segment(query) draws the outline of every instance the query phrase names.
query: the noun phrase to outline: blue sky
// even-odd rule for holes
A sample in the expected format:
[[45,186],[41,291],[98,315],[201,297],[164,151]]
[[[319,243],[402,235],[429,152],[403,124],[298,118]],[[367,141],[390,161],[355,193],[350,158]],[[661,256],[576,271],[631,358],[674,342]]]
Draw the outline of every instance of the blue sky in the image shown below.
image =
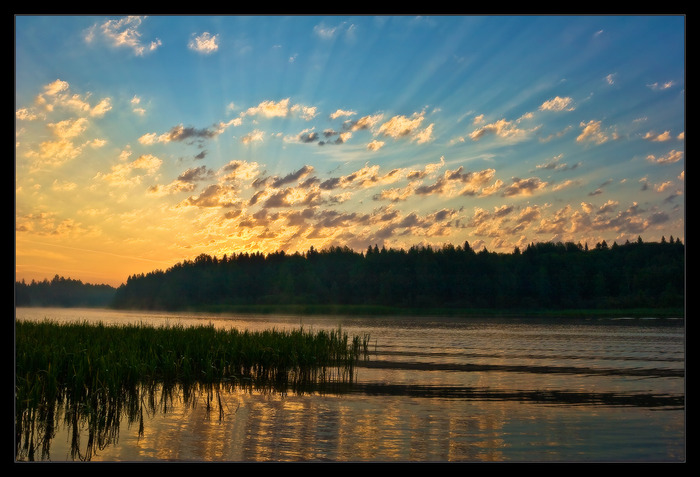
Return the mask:
[[16,202],[16,277],[27,281],[60,275],[93,283],[122,284],[130,274],[165,268],[198,255],[249,252],[300,251],[340,244],[360,251],[374,245],[406,249],[414,245],[470,244],[473,248],[509,253],[532,242],[555,241],[595,244],[678,237],[685,242],[685,82],[685,18],[681,16],[145,16],[15,16]]

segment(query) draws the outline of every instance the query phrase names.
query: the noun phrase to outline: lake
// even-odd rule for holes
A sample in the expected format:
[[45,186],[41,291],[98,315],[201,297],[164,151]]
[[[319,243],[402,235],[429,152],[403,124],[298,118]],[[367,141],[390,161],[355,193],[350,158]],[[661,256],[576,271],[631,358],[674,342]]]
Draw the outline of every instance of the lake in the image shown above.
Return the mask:
[[[156,326],[212,324],[217,327],[256,330],[274,329],[342,330],[351,336],[370,334],[370,360],[357,366],[354,384],[338,390],[300,394],[235,390],[221,394],[222,415],[208,411],[201,398],[197,406],[176,401],[166,411],[146,415],[142,434],[137,427],[122,425],[114,441],[94,451],[91,461],[176,461],[259,462],[263,461],[376,462],[684,462],[686,458],[685,369],[685,327],[683,319],[628,318],[470,318],[241,315],[122,311],[91,309],[16,308],[17,320],[90,321],[108,324],[145,323]],[[71,460],[71,442],[67,430],[59,427],[51,444],[50,461]]]

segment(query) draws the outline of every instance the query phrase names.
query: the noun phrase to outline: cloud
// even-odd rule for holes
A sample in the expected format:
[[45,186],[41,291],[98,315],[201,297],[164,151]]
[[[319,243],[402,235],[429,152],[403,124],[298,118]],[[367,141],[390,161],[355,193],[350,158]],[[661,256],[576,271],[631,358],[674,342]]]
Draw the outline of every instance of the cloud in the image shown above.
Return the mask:
[[671,181],[666,181],[662,183],[655,186],[654,189],[657,192],[662,192],[668,189],[674,185]]
[[361,225],[369,225],[372,217],[368,214],[360,214],[356,212],[340,212],[333,210],[324,210],[316,213],[317,220],[315,224],[318,227],[328,228],[347,227],[353,227]]
[[205,32],[198,36],[194,36],[189,42],[188,47],[192,50],[204,54],[210,54],[218,50],[218,35],[211,35],[209,32]]
[[59,182],[57,179],[53,181],[51,188],[56,191],[71,191],[76,189],[78,185],[74,182],[70,182],[66,181]]
[[324,181],[320,184],[320,189],[329,191],[335,189],[362,188],[371,187],[389,184],[397,181],[402,177],[402,173],[401,169],[393,169],[385,174],[379,175],[379,165],[370,166],[366,164],[363,168],[344,176],[331,178]]
[[579,126],[583,129],[581,133],[576,139],[577,142],[593,142],[597,144],[601,144],[607,141],[610,138],[601,130],[601,121],[592,120],[587,123],[581,122]]
[[140,97],[134,96],[130,102],[132,106],[132,111],[136,114],[140,115],[141,116],[145,115],[146,111],[144,108],[139,106],[141,101]]
[[290,111],[294,113],[299,113],[301,118],[307,120],[307,121],[313,119],[317,114],[317,107],[312,107],[295,104],[291,107]]
[[[503,233],[507,218],[514,209],[510,206],[504,206],[502,207],[495,207],[493,213],[479,207],[474,207],[474,213],[470,219],[466,222],[466,226],[474,229],[473,234],[477,236],[499,238]],[[521,225],[513,228],[509,233],[514,233],[521,229],[524,229],[528,223],[534,219],[526,216],[521,219]]]
[[351,116],[356,114],[355,112],[338,109],[328,117],[330,117],[330,119],[337,119],[338,117],[347,116]]
[[17,219],[16,231],[29,232],[44,236],[49,236],[53,239],[57,239],[65,237],[78,237],[88,235],[95,235],[100,232],[94,228],[89,228],[71,218],[60,220],[52,213],[40,213],[36,214],[28,214]]
[[655,82],[647,85],[650,89],[655,90],[665,90],[670,88],[674,86],[676,84],[672,81],[669,81],[661,83]]
[[35,112],[28,108],[21,108],[16,111],[15,116],[18,120],[32,121],[40,118],[40,116]]
[[258,174],[260,165],[256,162],[250,162],[239,160],[233,160],[220,168],[218,172],[221,176],[221,181],[233,181],[244,180],[249,181],[254,179]]
[[298,138],[299,142],[306,143],[316,142],[317,141],[319,137],[318,133],[315,132],[311,130],[305,130],[307,131],[302,131],[298,136]]
[[520,224],[528,224],[533,222],[541,217],[541,211],[539,206],[528,206],[520,212],[516,220]]
[[201,167],[192,168],[188,169],[179,175],[177,179],[178,181],[187,182],[195,182],[205,180],[211,178],[214,174],[214,172],[205,166],[199,166]]
[[298,113],[301,118],[307,120],[313,119],[317,114],[317,108],[298,104],[290,105],[290,98],[286,98],[276,102],[271,100],[263,101],[256,106],[252,107],[241,113],[241,117],[252,116],[258,116],[266,118],[286,117],[291,113]]
[[[423,185],[415,188],[415,193],[419,195],[437,194],[446,196],[461,195],[477,195],[481,189],[492,180],[495,174],[495,169],[487,169],[476,172],[463,172],[463,166],[455,170],[448,170],[432,184],[428,185]],[[410,176],[417,177],[415,174]]]
[[302,178],[307,176],[314,171],[314,167],[306,165],[301,168],[295,172],[289,174],[281,178],[277,178],[273,180],[271,186],[277,188],[290,183],[295,182]]
[[604,215],[597,216],[591,223],[591,228],[599,230],[613,230],[620,232],[635,234],[641,233],[648,228],[649,222],[645,220],[641,217],[641,211],[637,203],[633,203],[628,209],[620,212],[615,217],[608,217]]
[[262,116],[267,118],[278,117],[285,117],[289,112],[289,107],[290,97],[277,102],[271,101],[264,101],[258,104],[257,106],[248,108],[242,115],[245,116]]
[[504,197],[510,197],[520,195],[531,195],[537,191],[546,187],[547,183],[536,177],[533,177],[528,179],[513,178],[513,183],[505,188],[503,194]]
[[410,170],[407,177],[412,180],[416,180],[421,179],[432,174],[444,166],[445,163],[443,155],[438,163],[432,163],[426,164],[422,170]]
[[424,113],[415,113],[410,117],[399,115],[395,116],[379,126],[378,134],[396,139],[405,137],[409,137],[413,140],[420,144],[430,141],[433,127],[433,124],[421,130],[419,128],[424,119]]
[[45,86],[44,85],[45,94],[49,96],[55,96],[64,91],[68,90],[70,84],[66,82],[58,79],[53,82]]
[[145,175],[153,175],[160,167],[163,161],[155,156],[150,154],[144,154],[130,163],[113,165],[109,174],[97,173],[95,179],[103,180],[114,186],[124,186],[137,184],[141,182],[143,175],[132,176],[132,172],[139,170],[145,171]]
[[385,142],[376,140],[372,140],[367,144],[366,148],[370,151],[376,151],[382,148],[385,144]]
[[570,223],[569,215],[572,209],[570,205],[567,205],[556,211],[554,215],[541,220],[537,227],[535,229],[535,233],[540,234],[546,233],[549,234],[562,235],[568,232],[567,227]]
[[205,128],[199,129],[192,127],[186,127],[182,124],[172,127],[168,132],[158,135],[155,133],[148,133],[141,136],[138,140],[141,144],[150,145],[157,143],[161,143],[180,142],[190,140],[202,141],[206,139],[210,139],[216,137],[222,133],[230,124],[234,124],[233,120],[226,123],[220,123],[210,128]]
[[161,45],[161,41],[157,38],[149,42],[142,42],[140,28],[142,21],[147,17],[133,16],[129,16],[116,20],[108,20],[100,25],[94,25],[88,31],[85,38],[89,44],[95,39],[95,35],[97,31],[101,32],[104,38],[114,47],[125,47],[131,49],[135,55],[141,56],[148,52],[154,51]]
[[555,193],[569,187],[575,186],[580,184],[580,181],[574,180],[565,180],[564,182],[557,184],[553,185],[552,189]]
[[[103,98],[93,105],[88,101],[90,94],[83,96],[76,94],[69,94],[69,84],[62,80],[58,79],[53,82],[44,86],[44,92],[37,95],[35,102],[36,106],[41,108],[48,112],[52,112],[57,108],[63,108],[84,115],[95,117],[102,117],[112,109],[111,98]],[[39,118],[35,113],[26,110],[23,114],[24,117]]]
[[86,118],[79,118],[75,120],[66,120],[55,123],[49,123],[48,126],[56,137],[64,139],[75,137],[83,133],[88,126],[88,122]]
[[475,172],[464,172],[463,166],[453,170],[447,170],[431,184],[421,184],[422,179],[433,176],[445,163],[444,157],[440,157],[440,162],[425,165],[422,170],[407,168],[394,173],[394,178],[404,177],[411,182],[405,187],[384,190],[373,196],[373,200],[388,200],[394,202],[406,200],[412,195],[427,195],[436,194],[445,196],[468,195],[489,195],[501,186],[502,182],[497,180],[492,186],[493,190],[485,187],[493,178],[496,172],[493,168]]
[[557,171],[570,169],[574,169],[578,167],[578,163],[572,166],[568,166],[567,164],[560,162],[563,157],[563,154],[559,154],[558,156],[552,158],[547,162],[535,166],[535,170],[557,170]]
[[346,22],[343,22],[335,26],[327,26],[323,23],[314,26],[313,31],[319,37],[325,40],[330,40],[335,38],[340,35],[345,35],[346,39],[352,39],[356,28],[354,24]]
[[302,205],[306,206],[318,204],[320,201],[320,192],[316,190],[305,190],[302,188],[286,188],[286,189],[274,192],[267,198],[264,204],[264,208],[289,207]]
[[347,131],[352,131],[369,130],[374,129],[381,120],[383,118],[383,114],[380,113],[375,115],[368,115],[363,117],[356,120],[348,120],[343,123],[343,129]]
[[660,134],[656,134],[651,132],[647,132],[644,136],[644,140],[645,139],[655,142],[663,142],[667,141],[671,139],[670,131],[666,131]]
[[681,160],[684,155],[683,151],[672,150],[665,155],[659,157],[649,154],[646,159],[650,162],[660,164],[669,164],[677,162]]
[[432,133],[434,124],[431,124],[422,130],[417,132],[412,138],[419,144],[423,144],[432,141]]
[[235,189],[231,187],[227,187],[219,184],[212,184],[205,188],[205,189],[199,196],[187,198],[181,205],[188,205],[203,208],[220,207],[227,208],[235,206],[238,202],[236,200],[237,194]]
[[[339,132],[332,129],[325,129],[322,134],[324,140],[319,140],[318,143],[319,145],[334,144],[342,144],[346,142],[351,138],[353,133],[348,131],[344,132]],[[315,133],[313,135],[305,136],[299,139],[304,139],[303,143],[304,142],[313,142],[321,137]],[[334,137],[337,139],[329,140]]]
[[415,130],[419,127],[424,118],[416,112],[411,118],[401,115],[392,117],[391,119],[381,125],[379,129],[379,133],[393,138],[397,138],[407,136],[413,134]]
[[487,135],[492,134],[498,137],[506,139],[515,139],[522,138],[526,135],[527,131],[518,127],[516,122],[501,119],[493,123],[487,124],[474,130],[469,136],[473,141],[477,141]]
[[539,108],[542,111],[573,111],[575,108],[571,104],[573,100],[569,97],[561,97],[557,96],[550,100],[545,101]]
[[606,203],[601,206],[600,206],[596,212],[596,214],[604,214],[610,212],[611,212],[615,209],[616,209],[620,202],[612,200],[607,200]]
[[160,142],[183,141],[190,139],[207,139],[215,137],[222,132],[218,129],[197,129],[193,127],[184,127],[181,123],[180,125],[173,127],[169,132],[162,136],[164,139]]
[[91,147],[96,148],[100,147],[107,142],[99,139],[92,139],[84,141],[81,145],[73,141],[83,134],[89,125],[88,119],[84,118],[61,120],[56,123],[49,123],[47,126],[55,138],[54,140],[43,141],[38,145],[38,149],[29,150],[25,153],[26,157],[38,159],[33,168],[40,168],[46,166],[53,167],[57,167],[81,155],[85,147]]
[[650,215],[647,221],[648,226],[659,225],[668,222],[670,219],[669,215],[665,212],[655,212]]
[[259,130],[255,130],[245,135],[241,138],[241,142],[244,144],[250,144],[256,142],[263,142],[264,132]]
[[383,190],[378,194],[373,197],[373,200],[379,201],[383,200],[387,200],[393,202],[405,201],[415,193],[414,188],[410,185],[403,188],[394,188]]

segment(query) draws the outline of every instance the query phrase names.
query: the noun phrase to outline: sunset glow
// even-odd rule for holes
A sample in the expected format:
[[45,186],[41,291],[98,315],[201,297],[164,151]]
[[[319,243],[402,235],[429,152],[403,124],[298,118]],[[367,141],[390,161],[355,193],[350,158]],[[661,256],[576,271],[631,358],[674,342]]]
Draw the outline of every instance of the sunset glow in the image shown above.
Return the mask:
[[166,268],[204,253],[217,256],[246,252],[302,252],[338,245],[362,251],[373,245],[407,249],[414,245],[470,244],[472,248],[509,253],[532,242],[618,243],[676,237],[685,243],[685,18],[681,16],[438,16],[434,17],[244,16],[16,16],[15,21],[16,141],[15,172],[16,279],[30,281],[59,276],[118,286],[130,275]]

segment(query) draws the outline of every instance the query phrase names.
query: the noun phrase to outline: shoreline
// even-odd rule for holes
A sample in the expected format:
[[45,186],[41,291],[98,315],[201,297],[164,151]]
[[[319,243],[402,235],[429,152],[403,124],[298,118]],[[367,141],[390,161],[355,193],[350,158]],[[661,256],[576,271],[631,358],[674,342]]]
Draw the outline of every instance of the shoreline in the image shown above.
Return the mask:
[[[176,310],[142,310],[149,311],[214,313],[220,314],[239,313],[258,315],[269,315],[273,314],[296,315],[363,316],[374,317],[386,316],[476,318],[507,318],[511,317],[528,318],[582,318],[586,317],[607,318],[646,318],[685,319],[685,310],[676,308],[594,309],[471,309],[455,308],[407,308],[386,306],[362,305],[231,305],[192,307]],[[123,310],[138,311],[140,309],[128,309]],[[115,310],[121,310],[120,308],[109,308]]]

